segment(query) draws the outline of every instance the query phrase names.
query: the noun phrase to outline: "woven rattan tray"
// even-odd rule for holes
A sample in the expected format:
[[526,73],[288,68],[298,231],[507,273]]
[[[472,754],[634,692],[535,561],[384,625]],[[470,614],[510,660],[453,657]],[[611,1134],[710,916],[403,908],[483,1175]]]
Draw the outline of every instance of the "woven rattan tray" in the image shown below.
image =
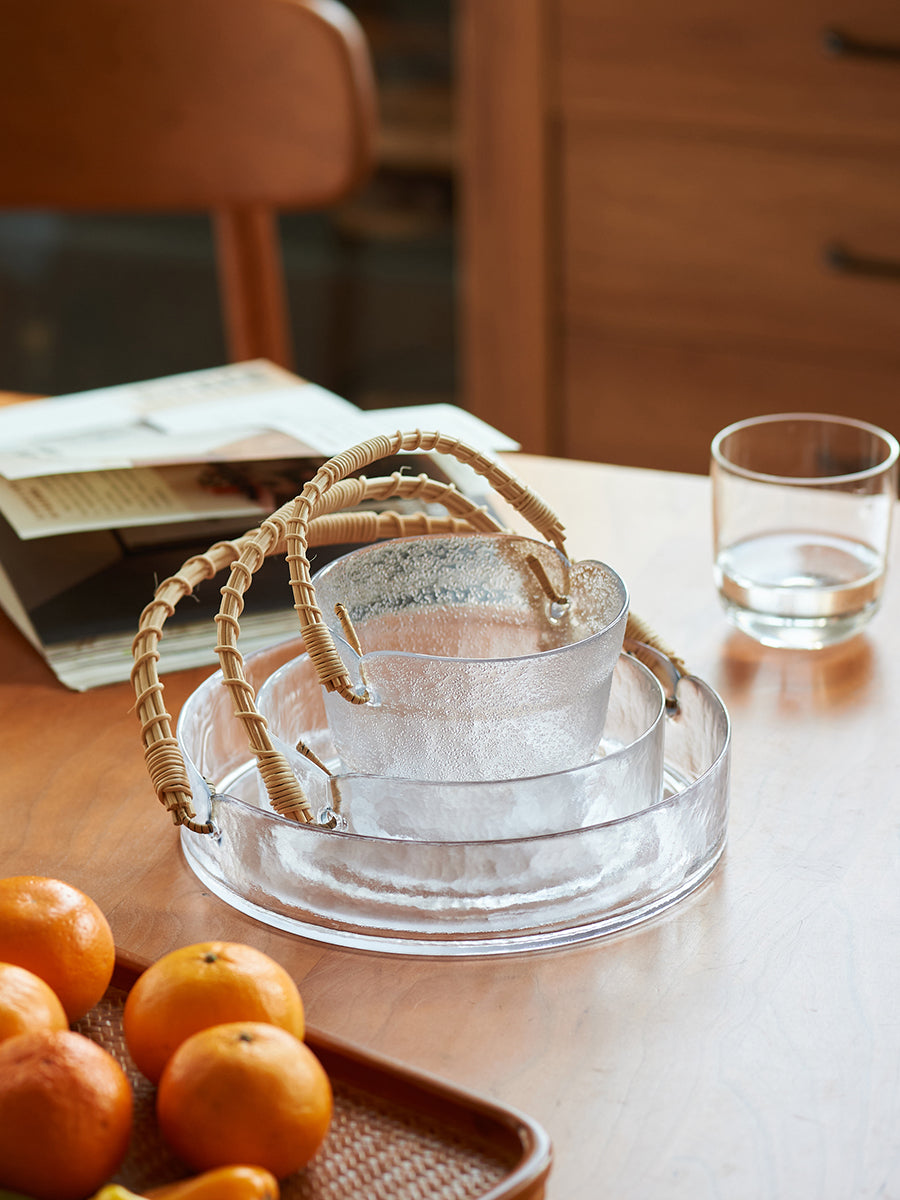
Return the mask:
[[[437,1080],[367,1053],[357,1047],[309,1029],[306,1040],[331,1077],[335,1100],[333,1125],[323,1146],[310,1166],[281,1182],[282,1200],[541,1200],[550,1166],[549,1140],[541,1127],[528,1118]],[[155,1088],[136,1070],[126,1050],[122,1030],[122,1011],[127,993],[144,965],[119,958],[111,987],[99,1005],[74,1027],[112,1052],[128,1073],[135,1095],[135,1126],[129,1153],[115,1180],[136,1191],[174,1180],[190,1173],[162,1144],[154,1117]]]

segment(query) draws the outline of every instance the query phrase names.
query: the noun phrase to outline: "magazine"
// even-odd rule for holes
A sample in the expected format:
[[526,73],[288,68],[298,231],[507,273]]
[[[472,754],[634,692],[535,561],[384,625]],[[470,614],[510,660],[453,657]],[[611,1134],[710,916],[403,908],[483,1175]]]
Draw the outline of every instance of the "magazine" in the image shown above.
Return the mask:
[[[159,582],[214,542],[240,536],[297,493],[326,458],[376,434],[420,427],[455,435],[487,454],[516,449],[517,444],[460,408],[444,404],[367,411],[266,361],[259,360],[133,384],[0,407],[0,604],[65,685],[80,690],[128,678],[132,666],[131,645],[141,612]],[[163,652],[166,671],[215,662],[213,616],[218,609],[221,580],[205,583],[167,622]],[[273,558],[258,571],[241,624],[244,653],[297,633],[284,562]],[[452,482],[482,502],[483,481],[467,468],[440,455],[417,455],[412,468]],[[350,547],[326,547],[310,553],[313,569]]]

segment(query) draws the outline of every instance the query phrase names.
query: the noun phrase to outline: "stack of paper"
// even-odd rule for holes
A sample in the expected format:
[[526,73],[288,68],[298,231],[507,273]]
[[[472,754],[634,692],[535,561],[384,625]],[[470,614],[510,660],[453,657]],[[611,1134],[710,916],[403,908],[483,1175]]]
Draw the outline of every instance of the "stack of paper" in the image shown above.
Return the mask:
[[[155,584],[218,538],[237,536],[300,491],[321,460],[375,434],[415,428],[441,429],[487,452],[516,449],[516,444],[468,413],[449,404],[366,411],[263,360],[145,382],[0,408],[0,603],[65,684],[79,690],[129,677],[132,641],[141,609],[151,599]],[[273,563],[276,572],[259,571],[242,625],[243,652],[298,633],[283,563]],[[166,627],[163,669],[215,662],[212,615],[218,608],[217,583],[211,582],[205,603],[184,602]]]

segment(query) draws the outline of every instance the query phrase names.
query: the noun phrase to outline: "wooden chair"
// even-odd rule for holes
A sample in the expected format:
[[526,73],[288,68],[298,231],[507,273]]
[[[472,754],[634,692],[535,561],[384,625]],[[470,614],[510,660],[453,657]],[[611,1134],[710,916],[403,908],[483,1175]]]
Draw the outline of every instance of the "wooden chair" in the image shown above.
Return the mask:
[[218,272],[229,358],[235,361],[261,356],[291,366],[290,337],[277,218],[277,210],[322,210],[358,189],[372,165],[376,124],[374,88],[368,48],[356,19],[336,0],[3,0],[0,10],[0,208],[104,212],[208,211],[213,215]]

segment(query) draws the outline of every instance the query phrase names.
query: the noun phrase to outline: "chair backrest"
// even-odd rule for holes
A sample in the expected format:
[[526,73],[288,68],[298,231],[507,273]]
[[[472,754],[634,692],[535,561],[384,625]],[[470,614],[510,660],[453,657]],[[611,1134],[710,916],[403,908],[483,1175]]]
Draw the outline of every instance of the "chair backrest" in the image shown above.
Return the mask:
[[276,211],[321,210],[357,190],[372,165],[376,125],[374,84],[367,44],[355,17],[336,0],[2,0],[0,7],[0,208],[98,212],[209,211],[214,215],[218,265],[229,355],[232,361],[262,356],[289,366],[291,354]]

